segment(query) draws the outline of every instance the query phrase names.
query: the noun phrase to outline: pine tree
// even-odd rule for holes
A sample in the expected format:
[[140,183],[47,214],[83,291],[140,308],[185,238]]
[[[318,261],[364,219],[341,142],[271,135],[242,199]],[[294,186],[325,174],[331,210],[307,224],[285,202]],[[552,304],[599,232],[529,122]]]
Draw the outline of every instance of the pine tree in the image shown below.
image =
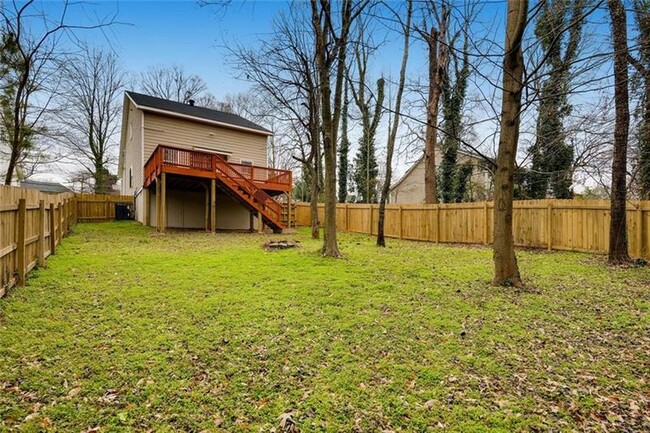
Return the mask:
[[361,111],[362,130],[362,134],[359,140],[359,146],[355,160],[354,177],[354,181],[357,193],[357,201],[367,203],[377,203],[377,196],[378,176],[379,172],[376,158],[375,145],[376,132],[381,118],[384,95],[385,82],[384,78],[380,78],[377,83],[376,99],[372,108],[372,95],[366,98],[365,96],[364,81],[360,79],[359,88],[353,91],[357,105]]
[[375,142],[374,137],[365,140],[362,136],[359,140],[359,148],[355,159],[354,178],[357,194],[357,201],[365,203],[376,203],[377,177],[379,173],[375,150]]

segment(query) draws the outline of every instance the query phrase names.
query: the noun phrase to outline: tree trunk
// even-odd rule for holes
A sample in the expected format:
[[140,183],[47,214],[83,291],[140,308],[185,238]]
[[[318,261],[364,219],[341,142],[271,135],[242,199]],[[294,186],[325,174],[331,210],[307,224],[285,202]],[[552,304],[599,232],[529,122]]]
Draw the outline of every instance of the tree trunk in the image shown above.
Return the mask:
[[413,5],[412,1],[408,1],[406,22],[404,26],[404,35],[403,56],[400,71],[400,75],[397,92],[394,111],[395,115],[393,123],[390,127],[389,135],[387,143],[386,175],[381,193],[379,205],[377,246],[385,247],[385,236],[384,232],[385,216],[385,208],[389,193],[392,175],[392,161],[395,143],[399,124],[402,96],[406,78],[406,74],[408,59],[412,9]]
[[644,110],[639,140],[639,144],[638,157],[639,161],[640,197],[641,200],[650,200],[650,74],[647,70],[644,81],[645,91]]
[[11,148],[12,149],[7,170],[5,177],[4,184],[7,185],[11,185],[18,157],[18,147]]
[[514,242],[512,226],[513,220],[513,179],[519,132],[523,70],[524,66],[521,42],[526,25],[528,6],[528,0],[509,0],[507,18],[505,51],[503,65],[503,90],[499,145],[495,178],[494,235],[493,253],[494,265],[494,273],[493,284],[502,285],[522,286],[521,280],[514,248]]
[[448,58],[448,48],[445,41],[446,27],[446,11],[443,6],[441,17],[440,31],[432,28],[429,35],[425,38],[428,45],[429,55],[429,81],[427,111],[427,120],[425,136],[425,150],[424,154],[425,170],[425,203],[433,204],[438,203],[437,179],[435,161],[435,155],[437,144],[437,138],[439,103],[442,90],[442,81]]
[[310,203],[311,225],[311,239],[320,239],[320,234],[319,228],[320,222],[318,216],[318,206],[319,190],[318,171],[316,167],[316,161],[315,157],[310,168],[311,174],[311,196]]
[[612,37],[614,53],[614,91],[615,111],[614,146],[612,170],[610,235],[609,244],[609,264],[621,264],[629,261],[626,219],[626,203],[627,193],[626,186],[627,164],[627,152],[629,128],[628,68],[627,26],[626,21],[626,13],[621,0],[607,0],[612,24]]

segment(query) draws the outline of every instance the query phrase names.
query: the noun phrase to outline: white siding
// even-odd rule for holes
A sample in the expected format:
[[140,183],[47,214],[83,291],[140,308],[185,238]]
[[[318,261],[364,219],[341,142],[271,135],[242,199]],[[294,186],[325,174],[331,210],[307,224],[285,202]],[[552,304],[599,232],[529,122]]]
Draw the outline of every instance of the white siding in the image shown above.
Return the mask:
[[[400,182],[390,190],[390,203],[397,204],[424,203],[424,182],[425,174],[424,159],[419,159],[416,164]],[[475,200],[487,200],[491,199],[492,185],[492,177],[488,171],[478,165],[478,160],[463,154],[458,154],[458,163],[461,164],[469,161],[475,165],[468,186],[468,194]],[[441,161],[441,151],[436,151],[436,169],[439,169]]]
[[142,210],[144,205],[143,200],[142,188],[143,184],[143,171],[144,165],[142,143],[142,138],[143,114],[141,110],[136,109],[129,100],[125,108],[128,112],[126,119],[126,125],[121,126],[126,129],[123,172],[121,174],[121,195],[135,195],[136,220],[144,223],[144,216]]

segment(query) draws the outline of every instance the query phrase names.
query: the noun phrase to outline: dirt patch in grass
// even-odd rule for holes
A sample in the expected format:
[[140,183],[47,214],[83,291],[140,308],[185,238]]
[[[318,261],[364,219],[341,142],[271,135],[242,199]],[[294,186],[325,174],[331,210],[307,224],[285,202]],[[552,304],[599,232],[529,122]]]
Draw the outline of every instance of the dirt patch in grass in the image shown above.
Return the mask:
[[342,260],[326,259],[317,254],[321,243],[309,240],[307,230],[294,235],[302,247],[268,254],[259,245],[284,239],[282,235],[176,232],[155,238],[147,229],[131,223],[81,224],[49,260],[48,268],[33,273],[26,287],[11,291],[0,303],[0,430],[43,431],[195,431],[252,432],[282,430],[281,424],[301,432],[382,431],[650,431],[650,272],[647,268],[609,269],[586,254],[519,252],[521,271],[534,292],[490,287],[491,250],[483,248],[465,248],[389,239],[387,249],[376,249],[372,237],[341,234]]

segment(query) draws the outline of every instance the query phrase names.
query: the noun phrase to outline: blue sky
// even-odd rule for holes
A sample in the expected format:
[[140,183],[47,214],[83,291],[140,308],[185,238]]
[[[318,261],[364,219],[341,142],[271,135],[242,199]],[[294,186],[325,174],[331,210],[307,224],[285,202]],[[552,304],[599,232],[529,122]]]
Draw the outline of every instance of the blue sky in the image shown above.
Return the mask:
[[[110,45],[120,57],[126,70],[137,72],[152,66],[180,64],[189,72],[198,74],[207,82],[211,92],[218,97],[246,90],[249,84],[235,78],[236,74],[225,61],[226,50],[223,46],[235,43],[254,44],[271,31],[274,16],[291,6],[288,1],[233,1],[223,13],[213,6],[200,7],[196,0],[181,1],[110,1],[90,2],[72,10],[68,20],[72,23],[93,21],[97,18],[117,13],[116,20],[124,24],[117,24],[102,32],[95,31],[81,33],[80,37],[92,44]],[[397,76],[401,54],[401,40],[388,40],[381,50],[380,55],[373,59],[373,68],[376,74]],[[426,50],[423,44],[413,41],[412,45],[409,76],[424,75]],[[502,2],[496,1],[485,5],[481,14],[483,23],[500,30],[502,26],[498,22],[502,20]],[[495,36],[499,42],[502,37],[500,31]],[[52,5],[56,9],[56,1]]]
[[120,57],[126,69],[133,72],[141,71],[150,66],[161,66],[173,64],[183,65],[187,71],[201,76],[208,84],[210,89],[217,97],[247,89],[249,85],[233,78],[233,74],[224,61],[225,50],[222,45],[235,41],[255,43],[258,38],[271,30],[272,18],[280,9],[286,8],[287,3],[269,1],[232,4],[225,13],[217,13],[214,7],[200,7],[196,1],[112,1],[88,3],[70,15],[70,22],[92,21],[95,16],[105,16],[117,12],[117,21],[124,24],[117,24],[103,32],[86,32],[80,36],[90,43],[110,46]]

